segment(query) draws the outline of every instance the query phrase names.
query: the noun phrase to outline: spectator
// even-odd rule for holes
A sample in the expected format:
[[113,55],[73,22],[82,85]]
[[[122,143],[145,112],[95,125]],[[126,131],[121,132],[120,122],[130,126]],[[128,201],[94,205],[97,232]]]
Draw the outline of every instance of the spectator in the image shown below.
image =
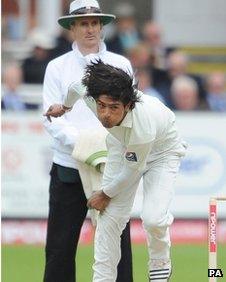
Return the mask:
[[62,30],[58,37],[56,39],[56,45],[54,49],[52,51],[52,58],[55,58],[66,53],[67,52],[71,51],[71,46],[73,42],[73,39],[71,38],[71,34],[70,32],[66,30]]
[[157,82],[155,86],[156,88],[161,94],[164,98],[167,104],[170,108],[174,108],[173,107],[172,99],[170,91],[173,79],[182,75],[185,75],[190,77],[196,81],[198,88],[199,101],[202,103],[205,101],[205,92],[201,78],[197,75],[189,74],[187,70],[188,64],[188,59],[186,55],[181,52],[176,50],[170,53],[167,58],[167,68],[165,77]]
[[165,69],[166,65],[166,59],[167,49],[164,45],[162,41],[162,31],[159,25],[156,23],[152,21],[147,21],[144,25],[142,32],[143,37],[145,42],[149,48],[151,48],[153,54],[154,60],[154,65],[158,68]]
[[176,50],[177,51],[172,52],[168,55],[167,62],[167,69],[171,78],[174,78],[180,75],[184,75],[187,72],[188,58],[185,54],[181,52]]
[[166,71],[159,69],[154,66],[153,65],[153,59],[151,51],[144,42],[141,42],[135,46],[127,51],[127,56],[129,59],[134,69],[145,68],[149,71],[150,77],[151,80],[154,88],[164,81],[166,80]]
[[152,62],[151,51],[144,42],[140,42],[128,50],[127,49],[126,55],[129,59],[134,69],[139,68],[148,67],[152,65]]
[[220,72],[215,72],[211,74],[210,74],[207,79],[207,102],[210,109],[211,110],[213,111],[226,112],[226,89],[225,91],[226,83],[226,78],[224,74]]
[[135,8],[129,3],[124,2],[126,3],[121,3],[115,7],[115,13],[117,17],[116,26],[116,30],[115,34],[111,39],[106,42],[107,48],[110,51],[120,54],[125,55],[126,51],[129,49],[133,47],[139,42],[141,37],[137,29],[135,18]]
[[20,67],[16,64],[11,64],[5,68],[5,70],[3,74],[3,85],[4,83],[3,91],[3,95],[2,99],[1,104],[2,109],[6,110],[21,111],[26,110],[26,106],[24,102],[22,101],[20,93],[20,88],[19,90],[22,80],[22,72]]
[[51,58],[51,50],[55,47],[55,43],[52,37],[44,31],[42,30],[34,30],[31,35],[30,37],[31,43],[32,43],[34,47],[32,56],[24,60],[22,64],[23,75],[25,84],[26,83],[39,83],[43,83],[44,76],[46,67]]
[[174,106],[176,110],[186,111],[190,111],[197,110],[199,105],[198,88],[197,83],[191,78],[187,76],[178,76],[173,80],[171,88],[171,93]]
[[164,103],[164,99],[163,98],[156,90],[152,85],[152,80],[151,78],[149,69],[145,68],[139,68],[141,69],[137,69],[135,74],[138,82],[138,89],[142,91],[143,93],[157,98],[162,102]]
[[3,84],[2,91],[3,95],[1,103],[1,106],[3,110],[11,110],[15,111],[30,110],[37,110],[39,107],[39,105],[35,103],[35,104],[31,102],[24,102],[22,98],[25,94],[23,89],[22,88],[22,83],[23,79],[21,67],[16,63],[12,63],[5,68],[3,75]]

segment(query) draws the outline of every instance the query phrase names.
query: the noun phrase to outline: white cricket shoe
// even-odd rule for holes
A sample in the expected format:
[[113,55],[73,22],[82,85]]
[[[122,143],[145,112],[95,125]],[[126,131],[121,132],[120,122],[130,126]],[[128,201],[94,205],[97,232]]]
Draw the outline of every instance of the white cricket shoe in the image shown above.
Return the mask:
[[149,268],[150,266],[149,275],[149,282],[169,282],[172,270],[171,264],[171,260],[169,259],[154,259],[150,261],[150,263]]

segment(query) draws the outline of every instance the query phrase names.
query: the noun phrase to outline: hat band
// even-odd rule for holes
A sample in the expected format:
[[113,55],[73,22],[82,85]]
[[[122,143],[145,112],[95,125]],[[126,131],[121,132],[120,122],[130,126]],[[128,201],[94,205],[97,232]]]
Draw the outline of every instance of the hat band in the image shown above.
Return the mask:
[[78,9],[70,13],[72,15],[78,15],[87,14],[98,13],[96,14],[100,13],[99,14],[103,12],[98,8],[94,7],[84,7],[79,9]]

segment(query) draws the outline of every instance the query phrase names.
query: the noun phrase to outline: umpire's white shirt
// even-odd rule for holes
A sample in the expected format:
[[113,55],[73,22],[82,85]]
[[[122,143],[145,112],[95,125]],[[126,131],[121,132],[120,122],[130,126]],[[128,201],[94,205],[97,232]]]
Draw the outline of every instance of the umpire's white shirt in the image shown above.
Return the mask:
[[[102,188],[105,193],[111,197],[113,197],[120,193],[120,191],[126,187],[127,182],[132,183],[137,181],[145,171],[147,163],[149,162],[158,160],[173,154],[180,156],[183,156],[185,152],[185,145],[178,133],[175,123],[175,114],[161,102],[157,98],[146,95],[139,91],[140,98],[140,102],[137,102],[135,108],[127,113],[121,124],[107,130],[111,133],[107,138],[107,146],[114,146],[114,153],[108,154],[107,164],[113,162],[118,162],[121,168],[119,172],[111,171],[110,174],[118,176],[111,181],[105,181],[105,177],[106,169],[104,174]],[[84,96],[86,90],[80,83],[73,83],[64,102],[64,105],[69,107],[81,100],[83,96],[83,100],[92,111],[96,114],[96,101],[91,97]],[[119,161],[118,161],[121,154],[124,157]],[[117,165],[114,169],[118,170]]]
[[[81,80],[83,76],[86,65],[96,58],[100,58],[104,62],[121,68],[125,71],[132,73],[132,69],[128,60],[124,57],[113,53],[106,50],[105,44],[102,42],[100,45],[99,52],[95,54],[91,54],[83,56],[78,49],[75,43],[71,46],[73,50],[53,60],[48,64],[45,75],[43,93],[43,103],[44,111],[45,113],[51,104],[62,104],[66,95],[67,95],[69,85],[73,82]],[[77,102],[72,111],[57,119],[53,119],[50,123],[45,117],[44,124],[46,129],[54,139],[53,149],[54,151],[53,161],[60,165],[73,168],[77,168],[75,160],[71,156],[73,148],[76,143],[76,140],[80,130],[85,129],[93,129],[102,126],[95,116],[85,104],[83,100]]]

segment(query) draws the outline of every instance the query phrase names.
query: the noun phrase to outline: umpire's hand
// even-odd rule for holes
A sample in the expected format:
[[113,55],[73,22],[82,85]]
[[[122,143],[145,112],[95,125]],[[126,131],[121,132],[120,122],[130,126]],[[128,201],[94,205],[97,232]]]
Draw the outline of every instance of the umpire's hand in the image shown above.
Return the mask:
[[53,104],[53,106],[52,104],[44,115],[44,117],[45,115],[50,122],[51,122],[51,117],[59,117],[61,116],[71,109],[72,108],[68,108],[63,105],[59,104]]
[[93,194],[89,199],[87,203],[87,207],[89,208],[93,208],[100,211],[101,212],[105,210],[105,209],[108,205],[111,199],[111,198],[106,195],[103,191],[97,191],[93,193]]

